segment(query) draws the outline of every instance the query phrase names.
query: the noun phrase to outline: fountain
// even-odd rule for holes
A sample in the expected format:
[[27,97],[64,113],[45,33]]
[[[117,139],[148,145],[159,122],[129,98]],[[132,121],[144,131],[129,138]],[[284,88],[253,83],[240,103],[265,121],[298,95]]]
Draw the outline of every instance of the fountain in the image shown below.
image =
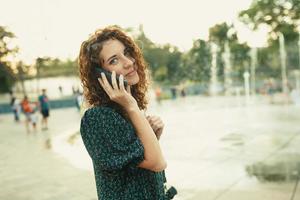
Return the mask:
[[211,52],[212,56],[211,65],[211,75],[209,91],[210,95],[214,96],[215,95],[217,94],[218,90],[217,72],[217,57],[218,47],[215,43],[211,43]]
[[[300,69],[300,26],[299,29],[299,35],[298,46],[299,48],[298,47],[299,57],[299,71]],[[296,87],[298,92],[300,93],[300,87],[299,76],[300,74],[298,74],[296,79],[297,81]]]
[[286,63],[286,55],[285,46],[284,35],[281,33],[279,33],[279,40],[280,56],[281,65],[282,77],[282,91],[285,95],[286,94],[288,93],[287,80]]
[[251,93],[253,97],[255,96],[256,92],[256,85],[255,74],[257,62],[257,48],[252,48],[250,52],[251,58]]
[[250,104],[249,103],[250,97],[250,86],[249,81],[250,73],[247,71],[245,71],[243,75],[244,79],[244,86],[246,101],[246,105]]
[[232,84],[231,75],[231,55],[229,45],[227,40],[225,43],[225,50],[222,56],[225,64],[224,71],[225,81],[224,79],[225,94],[226,96],[230,95],[230,89]]

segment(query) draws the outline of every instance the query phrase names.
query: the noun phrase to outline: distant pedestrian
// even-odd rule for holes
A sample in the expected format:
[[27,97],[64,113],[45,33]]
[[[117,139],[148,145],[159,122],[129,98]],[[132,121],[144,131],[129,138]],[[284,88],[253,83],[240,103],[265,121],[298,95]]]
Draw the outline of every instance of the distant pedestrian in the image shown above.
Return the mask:
[[30,116],[31,123],[33,127],[34,132],[37,132],[37,126],[38,118],[37,114],[38,106],[36,102],[32,107],[32,112]]
[[48,128],[48,118],[50,114],[50,111],[49,100],[46,94],[46,89],[42,89],[42,96],[41,94],[38,98],[39,106],[40,111],[42,115],[42,120],[41,124],[42,130],[47,130]]
[[60,96],[63,96],[63,89],[61,85],[60,84],[58,88],[59,90]]
[[30,128],[31,116],[33,112],[33,109],[29,101],[27,96],[25,95],[22,101],[21,102],[21,106],[23,114],[24,112],[25,118],[25,125],[27,134],[31,133],[30,132]]
[[83,95],[79,90],[76,94],[75,98],[76,106],[79,112],[81,111],[83,100]]
[[182,96],[184,98],[186,95],[185,87],[184,89],[183,87],[180,91],[181,98]]
[[156,100],[158,104],[161,104],[162,92],[160,87],[158,86],[155,90],[155,94]]
[[175,87],[171,87],[170,91],[171,90],[172,99],[176,99],[177,95],[177,88]]
[[18,122],[20,121],[20,117],[21,107],[20,102],[12,93],[11,96],[12,94],[10,104],[14,115],[14,119],[17,123]]

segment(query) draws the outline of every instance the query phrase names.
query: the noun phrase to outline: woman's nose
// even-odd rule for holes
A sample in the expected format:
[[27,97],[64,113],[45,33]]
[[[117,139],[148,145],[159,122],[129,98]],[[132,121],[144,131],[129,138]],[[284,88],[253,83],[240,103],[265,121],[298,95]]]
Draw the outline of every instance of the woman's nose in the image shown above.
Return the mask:
[[130,67],[134,64],[135,60],[134,58],[131,58],[124,56],[124,62],[123,60],[124,64],[125,69],[126,68]]

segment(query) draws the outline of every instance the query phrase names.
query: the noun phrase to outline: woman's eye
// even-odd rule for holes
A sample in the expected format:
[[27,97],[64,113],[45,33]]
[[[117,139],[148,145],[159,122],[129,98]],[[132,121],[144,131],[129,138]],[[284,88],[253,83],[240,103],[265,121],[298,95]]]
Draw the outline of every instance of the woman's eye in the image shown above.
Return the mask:
[[117,58],[113,58],[109,63],[109,64],[114,65],[118,63],[118,59]]

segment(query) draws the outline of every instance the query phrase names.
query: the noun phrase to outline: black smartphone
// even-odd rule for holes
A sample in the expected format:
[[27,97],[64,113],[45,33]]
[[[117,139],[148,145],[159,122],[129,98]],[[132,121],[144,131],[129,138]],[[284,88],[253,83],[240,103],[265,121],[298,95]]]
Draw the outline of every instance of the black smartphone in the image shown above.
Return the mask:
[[[111,86],[112,86],[112,82],[111,80],[112,74],[111,72],[104,69],[100,67],[96,67],[95,69],[96,71],[97,77],[101,77],[101,75],[102,71],[105,75],[107,79]],[[118,86],[119,86],[119,77],[121,76],[116,74],[116,78]],[[125,90],[128,84],[128,82],[124,79],[123,78],[124,82],[124,84]]]

